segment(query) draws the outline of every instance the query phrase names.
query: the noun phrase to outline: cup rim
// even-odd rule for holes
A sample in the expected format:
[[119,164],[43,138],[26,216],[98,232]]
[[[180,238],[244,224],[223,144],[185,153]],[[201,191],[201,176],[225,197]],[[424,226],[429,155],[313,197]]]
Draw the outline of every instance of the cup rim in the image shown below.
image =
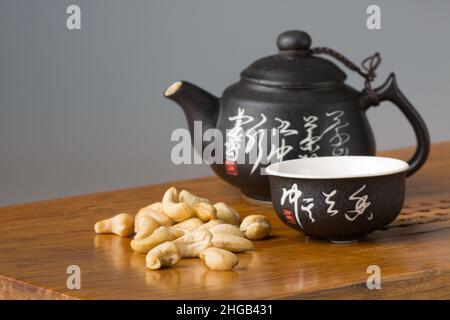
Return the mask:
[[359,178],[381,176],[389,175],[402,172],[407,171],[409,167],[408,163],[402,160],[387,157],[371,156],[327,156],[323,157],[314,157],[288,160],[274,163],[264,169],[267,175],[290,178],[311,179],[336,179]]

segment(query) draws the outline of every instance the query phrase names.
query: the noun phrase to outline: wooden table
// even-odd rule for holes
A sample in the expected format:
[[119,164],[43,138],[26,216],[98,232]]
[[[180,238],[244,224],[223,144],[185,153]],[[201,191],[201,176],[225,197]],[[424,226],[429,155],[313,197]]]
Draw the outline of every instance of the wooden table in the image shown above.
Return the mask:
[[[433,145],[430,158],[422,170],[407,180],[407,196],[405,206],[399,218],[384,230],[377,231],[363,241],[353,244],[335,244],[309,239],[289,229],[278,221],[271,207],[251,205],[242,200],[238,191],[215,177],[211,177],[136,188],[5,207],[0,209],[0,298],[7,299],[238,299],[307,298],[450,298],[450,142]],[[224,201],[234,207],[244,216],[250,214],[266,214],[273,222],[273,236],[268,240],[255,242],[256,251],[240,254],[240,262],[235,271],[222,272],[209,270],[197,259],[185,259],[175,268],[155,271],[147,270],[144,263],[145,255],[132,252],[129,245],[130,239],[109,235],[96,235],[92,229],[96,221],[119,212],[135,213],[141,207],[159,200],[166,189],[172,185],[190,190],[214,201]],[[78,265],[81,269],[81,290],[69,290],[66,286],[68,265]],[[381,290],[369,290],[366,285],[368,265],[378,265],[381,269]],[[405,159],[411,154],[411,148],[383,153]]]

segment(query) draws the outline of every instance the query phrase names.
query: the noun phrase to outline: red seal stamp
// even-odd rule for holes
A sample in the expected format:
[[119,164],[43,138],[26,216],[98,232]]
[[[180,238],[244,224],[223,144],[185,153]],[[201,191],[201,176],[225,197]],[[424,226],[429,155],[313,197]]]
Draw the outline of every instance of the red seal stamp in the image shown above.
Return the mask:
[[226,172],[228,175],[232,175],[236,176],[238,175],[238,171],[237,164],[236,162],[226,160],[225,163]]
[[283,207],[282,211],[287,220],[290,224],[297,224],[296,219],[294,214],[291,210],[284,208]]

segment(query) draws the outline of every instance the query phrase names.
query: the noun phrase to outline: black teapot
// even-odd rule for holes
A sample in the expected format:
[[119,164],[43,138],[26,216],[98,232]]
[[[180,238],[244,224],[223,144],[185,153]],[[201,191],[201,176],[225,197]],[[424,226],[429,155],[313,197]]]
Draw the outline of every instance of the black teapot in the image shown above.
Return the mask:
[[[325,47],[310,48],[311,38],[307,33],[295,30],[282,33],[277,40],[278,54],[262,58],[254,62],[241,73],[240,81],[228,87],[219,98],[188,82],[179,81],[170,86],[165,92],[166,97],[178,103],[186,114],[192,136],[195,121],[201,121],[202,130],[216,129],[216,149],[213,153],[217,161],[211,165],[216,174],[229,183],[240,188],[244,196],[253,200],[270,201],[269,180],[263,169],[272,162],[305,157],[359,155],[375,155],[374,137],[366,116],[366,109],[387,100],[393,102],[412,124],[417,140],[417,148],[409,163],[408,175],[414,174],[424,163],[428,155],[430,142],[427,127],[419,114],[398,88],[394,73],[390,74],[385,83],[375,89],[370,86],[375,77],[375,70],[381,60],[378,53],[363,61],[362,67],[358,67],[336,51]],[[331,56],[365,78],[365,88],[360,92],[345,84],[346,74],[331,61],[317,56],[323,54]],[[209,145],[209,141],[202,141],[203,148]],[[219,154],[218,149],[225,150]]]

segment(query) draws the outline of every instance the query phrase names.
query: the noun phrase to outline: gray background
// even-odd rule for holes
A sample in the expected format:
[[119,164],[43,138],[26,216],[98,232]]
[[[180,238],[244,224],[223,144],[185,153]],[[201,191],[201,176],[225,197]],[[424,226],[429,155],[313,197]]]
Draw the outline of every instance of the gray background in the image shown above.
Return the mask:
[[[357,63],[378,49],[384,58],[376,85],[385,79],[391,70],[397,73],[400,87],[421,113],[428,125],[434,142],[450,139],[448,95],[450,87],[449,1],[324,1],[198,0],[122,1],[0,0],[0,205],[128,187],[212,174],[206,166],[176,166],[170,163],[171,130],[187,126],[181,109],[163,97],[162,92],[167,85],[178,79],[190,80],[217,95],[228,85],[238,79],[239,72],[255,59],[275,52],[275,36],[287,29],[305,29],[313,36],[313,45],[325,45],[337,49]],[[368,112],[380,149],[414,145],[414,138],[408,123],[392,105],[385,103],[380,107]],[[365,26],[367,4],[380,4],[382,11],[382,30],[370,31]],[[82,9],[82,31],[66,30],[66,6],[77,3]],[[361,89],[362,78],[350,73],[349,83]]]

